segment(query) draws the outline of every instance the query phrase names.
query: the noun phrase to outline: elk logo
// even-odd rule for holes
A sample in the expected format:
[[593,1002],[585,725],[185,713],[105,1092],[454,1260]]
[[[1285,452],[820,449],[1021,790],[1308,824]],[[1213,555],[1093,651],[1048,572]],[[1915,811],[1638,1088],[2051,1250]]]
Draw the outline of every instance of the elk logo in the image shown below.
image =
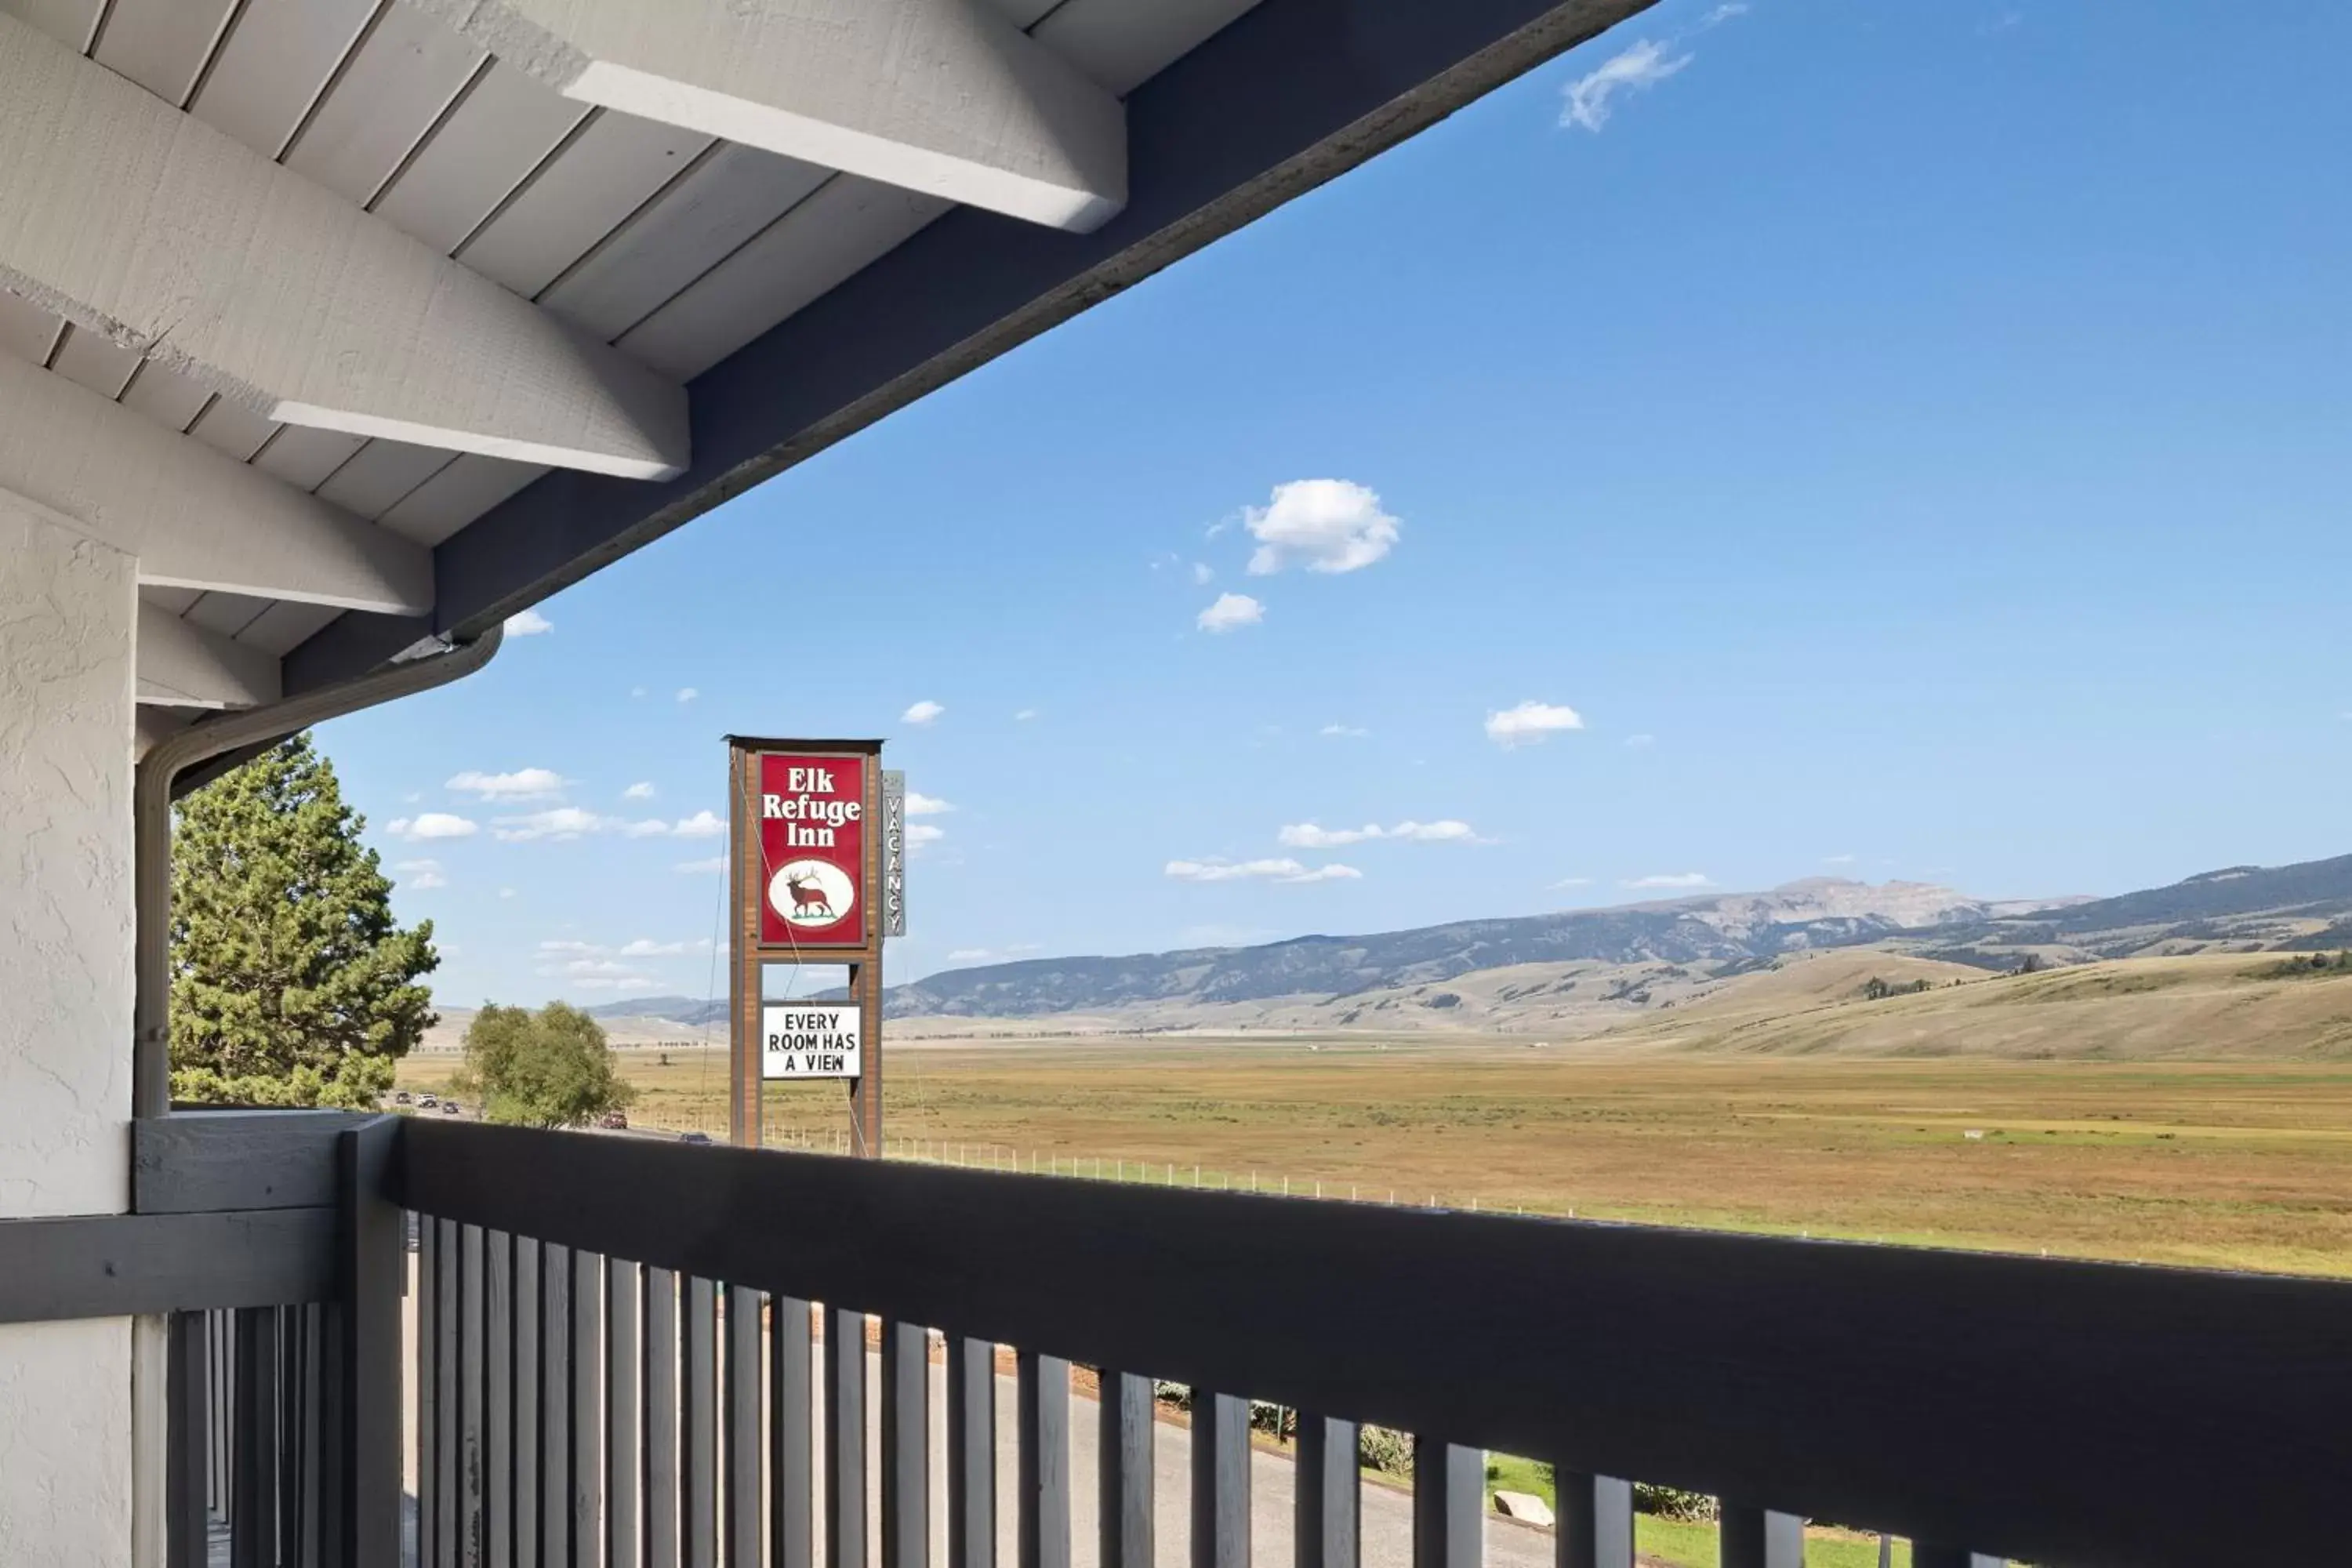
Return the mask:
[[832,862],[811,857],[788,861],[772,875],[768,887],[768,900],[774,912],[793,926],[805,928],[831,927],[848,917],[856,901],[856,887],[845,870]]

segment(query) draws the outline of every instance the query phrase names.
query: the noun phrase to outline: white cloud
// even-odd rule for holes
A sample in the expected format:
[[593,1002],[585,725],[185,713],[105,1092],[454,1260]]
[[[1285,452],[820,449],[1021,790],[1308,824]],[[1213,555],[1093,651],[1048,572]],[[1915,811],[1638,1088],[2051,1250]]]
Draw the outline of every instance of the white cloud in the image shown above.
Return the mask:
[[1654,744],[1655,739],[1654,735],[1647,733],[1638,733],[1626,738],[1623,743],[1626,748],[1639,750],[1648,749]]
[[952,950],[945,956],[949,963],[964,963],[984,961],[993,956],[990,950],[968,948]]
[[1642,38],[1563,89],[1564,102],[1559,124],[1598,133],[1610,119],[1613,96],[1643,90],[1680,71],[1696,58],[1690,53],[1671,54],[1669,45]]
[[1570,877],[1562,879],[1549,885],[1547,890],[1562,890],[1590,886],[1593,879],[1588,877]]
[[1039,717],[1039,710],[1034,708],[1021,710],[1014,713],[1013,718],[1015,721],[1032,721]]
[[1367,728],[1333,722],[1324,725],[1318,731],[1318,735],[1328,738],[1365,738],[1371,732]]
[[1214,571],[1206,563],[1195,562],[1192,568],[1192,580],[1196,585],[1205,585],[1214,579]]
[[614,832],[631,839],[667,837],[691,838],[718,837],[726,833],[726,821],[707,809],[673,823],[658,818],[632,820],[602,815],[576,806],[558,806],[541,812],[498,818],[493,833],[502,841],[568,840]]
[[517,896],[517,890],[510,887],[502,887],[498,891],[498,897],[502,900],[510,900]]
[[572,988],[583,990],[603,990],[621,992],[650,993],[659,989],[661,983],[653,977],[635,973],[611,976],[572,977],[570,982]]
[[908,791],[905,798],[905,810],[909,816],[931,816],[950,813],[956,809],[952,804],[941,798],[930,796],[913,791]]
[[678,689],[676,695],[676,700],[681,704],[690,704],[698,699],[699,693],[698,689],[691,687],[685,687]]
[[1823,865],[1839,866],[1852,865],[1857,858],[1853,854],[1847,853],[1823,857]]
[[509,773],[488,773],[474,770],[463,771],[446,781],[445,788],[475,795],[486,801],[520,802],[557,797],[570,781],[546,768],[528,767]]
[[423,797],[420,792],[410,792],[402,796],[404,804],[414,805],[421,802]]
[[1343,479],[1304,479],[1276,485],[1269,506],[1246,508],[1244,523],[1258,542],[1246,569],[1253,574],[1270,574],[1295,563],[1322,573],[1346,573],[1369,565],[1385,557],[1399,538],[1400,521],[1381,510],[1378,495],[1369,488]]
[[1314,849],[1337,847],[1374,840],[1387,839],[1424,842],[1485,843],[1466,823],[1452,818],[1425,823],[1409,820],[1387,828],[1372,823],[1359,828],[1326,829],[1311,822],[1281,826],[1277,835],[1278,842],[1287,847]]
[[920,700],[908,706],[901,714],[901,723],[917,726],[929,726],[946,711],[943,704],[930,700]]
[[406,861],[396,864],[394,870],[401,874],[400,885],[413,891],[446,888],[447,883],[439,861],[428,858]]
[[1221,634],[1241,626],[1260,624],[1264,617],[1264,605],[1253,596],[1227,592],[1197,616],[1196,625],[1201,630],[1214,634]]
[[1714,886],[1712,879],[1704,873],[1692,872],[1678,874],[1656,874],[1621,881],[1621,888],[1636,890],[1663,890],[1700,889]]
[[564,939],[542,940],[538,945],[538,951],[544,953],[571,953],[588,954],[605,951],[597,945],[575,940]]
[[546,633],[553,630],[552,624],[534,609],[527,609],[506,619],[504,626],[505,634],[511,637],[526,637]]
[[726,863],[724,857],[713,857],[708,858],[677,863],[675,869],[682,874],[711,874],[724,871]]
[[946,830],[929,824],[911,824],[905,830],[906,844],[910,854],[918,853],[928,846],[940,842],[946,837]]
[[1176,860],[1167,861],[1163,874],[1171,879],[1199,883],[1263,879],[1283,884],[1298,884],[1329,880],[1360,879],[1361,872],[1352,868],[1337,863],[1310,868],[1293,858],[1255,859],[1242,862]]
[[632,686],[630,692],[631,699],[643,699],[648,694],[646,686],[640,684]]
[[448,813],[425,813],[413,817],[396,818],[386,825],[386,831],[394,837],[413,841],[425,841],[470,837],[478,832],[478,825],[471,820]]
[[641,781],[629,785],[622,793],[622,798],[628,800],[649,800],[655,798],[657,792],[655,784],[648,781]]
[[640,938],[625,943],[618,951],[622,957],[651,957],[677,956],[701,951],[709,945],[708,939],[696,939],[664,942]]
[[614,820],[576,806],[561,806],[536,813],[499,818],[493,830],[496,837],[505,842],[522,842],[544,839],[567,840],[604,831],[615,825]]
[[1539,741],[1554,732],[1582,730],[1584,721],[1573,709],[1528,700],[1510,709],[1490,712],[1484,723],[1486,737],[1506,748]]

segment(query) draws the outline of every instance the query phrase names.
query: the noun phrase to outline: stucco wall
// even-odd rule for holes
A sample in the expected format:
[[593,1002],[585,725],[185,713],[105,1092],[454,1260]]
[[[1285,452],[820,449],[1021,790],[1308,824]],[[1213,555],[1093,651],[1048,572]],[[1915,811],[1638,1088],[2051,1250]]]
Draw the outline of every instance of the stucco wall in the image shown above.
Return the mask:
[[[0,490],[0,1217],[118,1212],[127,1207],[133,952],[131,767],[136,590],[131,559],[76,533],[47,511]],[[130,1322],[113,1321],[0,1327],[0,1563],[11,1568],[110,1568],[129,1561],[131,1474]]]

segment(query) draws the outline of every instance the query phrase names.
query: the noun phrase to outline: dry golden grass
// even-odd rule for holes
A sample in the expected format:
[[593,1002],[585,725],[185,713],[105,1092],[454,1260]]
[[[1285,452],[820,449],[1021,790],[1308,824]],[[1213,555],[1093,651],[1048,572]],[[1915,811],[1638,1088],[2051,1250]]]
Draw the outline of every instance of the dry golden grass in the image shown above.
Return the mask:
[[[1341,1037],[899,1047],[887,1058],[892,1152],[981,1163],[1014,1152],[1062,1168],[1150,1169],[1152,1179],[1269,1187],[1335,1196],[1442,1202],[1660,1223],[2352,1276],[2352,1063],[2214,1063],[1654,1055],[1618,1058],[1507,1042]],[[624,1053],[639,1123],[724,1131],[724,1053]],[[845,1123],[838,1085],[776,1086],[769,1104],[770,1136],[831,1140]],[[405,1063],[404,1083],[429,1087],[446,1079],[447,1059]]]

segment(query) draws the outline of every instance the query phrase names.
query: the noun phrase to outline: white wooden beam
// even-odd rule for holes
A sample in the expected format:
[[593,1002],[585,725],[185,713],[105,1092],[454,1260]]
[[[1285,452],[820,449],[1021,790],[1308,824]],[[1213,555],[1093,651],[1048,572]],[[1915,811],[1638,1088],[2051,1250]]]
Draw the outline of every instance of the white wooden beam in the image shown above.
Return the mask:
[[142,602],[137,630],[136,662],[138,703],[152,706],[208,709],[247,708],[278,700],[281,693],[279,659],[259,649],[239,644],[175,616],[157,605]]
[[1091,232],[1126,205],[1125,109],[1112,95],[1010,23],[992,0],[420,0],[483,47],[574,99],[773,151],[797,159],[1072,231]]
[[13,18],[0,14],[0,285],[109,342],[134,350],[274,421],[634,478],[672,478],[688,459],[683,390],[321,188]]
[[348,514],[49,372],[11,356],[0,355],[0,486],[44,507],[75,528],[137,559],[140,582],[413,616],[431,610],[433,580],[429,552],[407,540]]

